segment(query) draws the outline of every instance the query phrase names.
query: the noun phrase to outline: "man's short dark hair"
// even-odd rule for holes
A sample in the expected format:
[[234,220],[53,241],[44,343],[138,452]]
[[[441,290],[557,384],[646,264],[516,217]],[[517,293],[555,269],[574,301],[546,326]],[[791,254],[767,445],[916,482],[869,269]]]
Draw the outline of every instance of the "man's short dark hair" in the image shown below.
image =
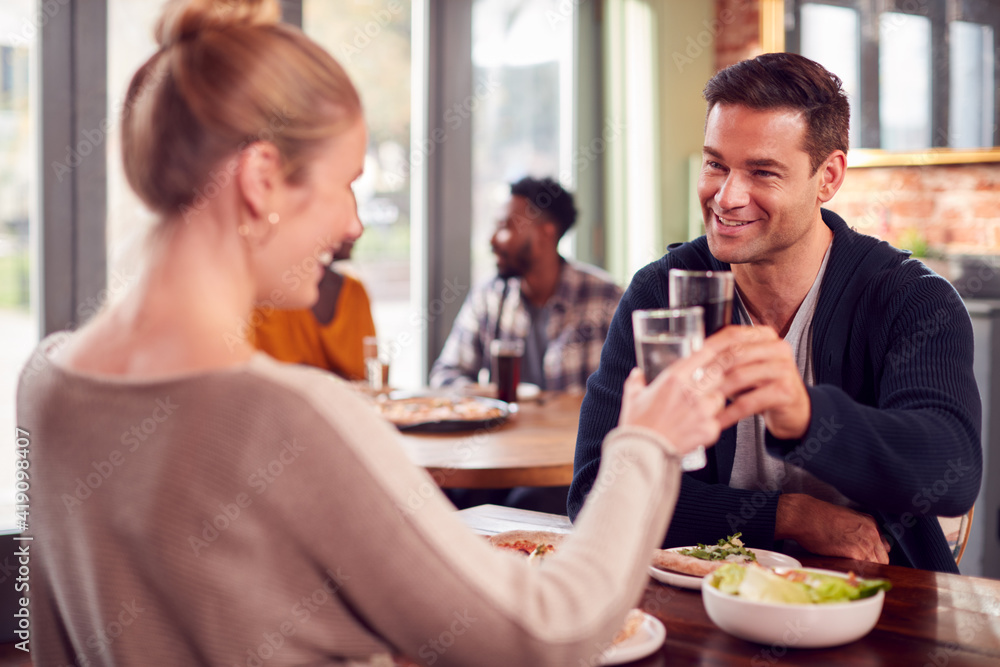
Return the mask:
[[567,191],[557,182],[550,178],[537,179],[529,177],[525,177],[511,185],[511,195],[524,197],[538,210],[540,214],[555,224],[561,238],[574,223],[577,216],[577,210],[574,205],[573,195]]
[[848,151],[850,108],[840,78],[812,60],[793,53],[767,53],[735,64],[720,71],[709,81],[704,90],[709,113],[716,104],[743,106],[755,110],[786,108],[801,111],[806,121],[806,134],[803,149],[809,154],[813,174],[834,150]]

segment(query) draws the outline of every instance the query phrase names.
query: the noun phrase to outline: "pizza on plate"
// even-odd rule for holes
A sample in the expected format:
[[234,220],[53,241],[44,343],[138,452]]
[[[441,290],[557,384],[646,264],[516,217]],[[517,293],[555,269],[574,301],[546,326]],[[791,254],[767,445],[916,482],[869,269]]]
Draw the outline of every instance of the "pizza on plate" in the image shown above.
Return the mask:
[[380,414],[395,425],[399,426],[448,421],[486,421],[505,417],[503,409],[494,404],[479,400],[474,397],[442,396],[425,396],[394,399],[378,400],[375,405]]
[[[512,530],[490,536],[489,540],[492,545],[499,549],[517,552],[528,556],[528,561],[536,561],[556,552],[561,542],[565,538],[565,534],[536,530]],[[627,640],[636,634],[642,626],[645,616],[640,609],[632,609],[628,614],[622,627],[613,640],[613,644],[618,644]]]
[[756,562],[756,555],[744,545],[740,538],[740,532],[726,538],[721,539],[714,545],[700,544],[694,547],[654,550],[652,565],[657,568],[691,576],[702,577],[713,572],[720,567],[728,563],[738,563],[743,564]]
[[565,536],[564,534],[537,530],[512,530],[490,536],[489,541],[495,547],[504,550],[519,552],[528,556],[532,561],[554,553]]

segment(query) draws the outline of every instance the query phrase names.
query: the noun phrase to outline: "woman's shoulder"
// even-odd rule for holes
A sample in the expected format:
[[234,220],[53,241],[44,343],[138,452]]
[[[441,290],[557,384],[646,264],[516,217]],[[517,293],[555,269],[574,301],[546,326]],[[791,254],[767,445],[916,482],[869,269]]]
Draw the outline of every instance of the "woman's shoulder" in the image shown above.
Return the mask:
[[330,372],[309,366],[280,362],[262,353],[257,353],[245,367],[246,381],[256,385],[254,402],[263,405],[289,402],[297,406],[298,420],[302,417],[303,411],[333,429],[340,431],[346,436],[371,435],[372,429],[384,429],[393,432],[374,411],[370,398],[353,388],[350,382]]

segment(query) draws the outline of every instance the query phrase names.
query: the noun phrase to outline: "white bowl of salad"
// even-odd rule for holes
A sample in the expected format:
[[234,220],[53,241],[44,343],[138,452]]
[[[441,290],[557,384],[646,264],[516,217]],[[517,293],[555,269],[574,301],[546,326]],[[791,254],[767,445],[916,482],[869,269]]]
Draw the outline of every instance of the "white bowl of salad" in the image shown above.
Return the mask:
[[854,574],[809,568],[766,568],[755,565],[727,564],[703,579],[702,596],[706,611],[713,622],[727,632],[748,641],[785,648],[816,648],[837,646],[854,641],[869,633],[878,621],[884,603],[885,593],[891,586],[887,580],[856,578]]

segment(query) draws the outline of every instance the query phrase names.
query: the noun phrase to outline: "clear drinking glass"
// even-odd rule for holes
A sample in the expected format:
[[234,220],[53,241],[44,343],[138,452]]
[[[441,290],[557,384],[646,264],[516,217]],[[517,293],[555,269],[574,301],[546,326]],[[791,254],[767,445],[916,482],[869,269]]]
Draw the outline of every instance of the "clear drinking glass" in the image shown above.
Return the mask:
[[669,304],[671,308],[684,308],[694,306],[703,306],[705,337],[710,336],[720,329],[731,323],[734,294],[734,277],[730,271],[693,271],[677,269],[670,269],[668,274]]
[[376,336],[366,336],[363,340],[363,350],[366,378],[370,388],[376,391],[383,391],[389,388],[389,379],[390,359],[386,345],[380,342]]
[[[635,310],[632,314],[637,363],[644,373],[647,384],[652,382],[657,375],[677,360],[686,357],[701,348],[705,337],[704,320],[704,310],[700,305],[694,307],[652,310]],[[704,448],[700,447],[682,457],[682,469],[686,471],[702,469],[707,462]]]

